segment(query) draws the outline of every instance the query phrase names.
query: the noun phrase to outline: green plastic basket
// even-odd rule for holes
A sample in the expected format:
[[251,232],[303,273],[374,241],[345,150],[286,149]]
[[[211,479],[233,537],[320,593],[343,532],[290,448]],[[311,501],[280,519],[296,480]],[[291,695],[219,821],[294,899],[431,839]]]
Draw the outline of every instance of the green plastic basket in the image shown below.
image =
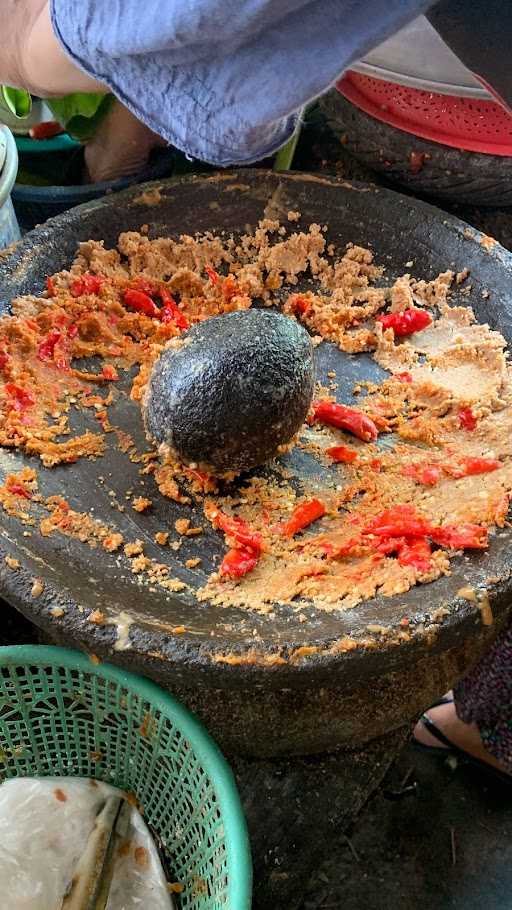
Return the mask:
[[166,851],[173,879],[185,887],[177,899],[182,910],[249,910],[251,901],[251,858],[246,825],[233,775],[219,750],[200,723],[183,706],[153,683],[107,664],[96,665],[81,653],[55,647],[20,646],[0,648],[0,780],[23,776],[76,776],[97,778],[135,794],[153,831],[160,837]]

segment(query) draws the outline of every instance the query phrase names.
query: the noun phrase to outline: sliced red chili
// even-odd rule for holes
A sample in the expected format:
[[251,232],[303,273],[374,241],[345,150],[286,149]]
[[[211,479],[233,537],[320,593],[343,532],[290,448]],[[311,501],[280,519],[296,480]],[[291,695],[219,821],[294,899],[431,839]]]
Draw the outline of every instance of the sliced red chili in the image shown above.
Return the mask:
[[436,485],[441,478],[443,474],[442,468],[436,465],[423,464],[414,464],[404,467],[402,472],[404,476],[410,476],[418,482],[425,485]]
[[374,441],[378,435],[378,431],[376,425],[367,415],[360,411],[334,402],[326,401],[313,402],[313,419],[326,424],[351,432],[357,437],[366,442]]
[[256,551],[260,552],[262,548],[262,542],[261,535],[255,531],[241,518],[227,515],[214,507],[206,511],[207,516],[211,522],[214,528],[222,530],[228,537],[232,538],[243,547],[249,547]]
[[79,297],[86,294],[95,295],[93,294],[98,294],[106,279],[102,277],[85,273],[85,274],[74,279],[71,283],[70,290],[73,297]]
[[47,121],[36,124],[29,129],[29,135],[31,139],[38,140],[43,140],[52,138],[65,132],[64,127],[57,121],[53,120],[51,121]]
[[412,307],[401,312],[392,313],[384,315],[378,316],[376,321],[380,323],[385,330],[391,328],[396,336],[406,336],[422,330],[428,327],[432,322],[432,316],[425,310]]
[[238,285],[235,280],[230,274],[223,281],[222,291],[222,295],[225,302],[228,303],[235,295],[239,293],[239,289]]
[[299,504],[294,510],[288,520],[282,524],[281,531],[286,537],[291,537],[308,526],[327,512],[324,503],[315,498]]
[[440,545],[453,549],[485,549],[488,545],[488,532],[487,528],[476,524],[468,523],[464,523],[459,525],[450,524],[430,529],[429,535],[434,542]]
[[443,470],[451,476],[457,479],[461,478],[465,476],[478,475],[484,473],[492,472],[502,466],[498,460],[478,457],[465,457],[460,459],[459,463],[455,465],[443,464]]
[[0,370],[4,370],[4,369],[10,362],[10,356],[6,351],[0,350]]
[[413,377],[411,373],[407,371],[404,371],[399,373],[395,374],[395,378],[397,378],[400,382],[407,383],[409,384],[413,382]]
[[383,555],[391,555],[399,552],[406,542],[406,538],[402,537],[393,537],[389,538],[380,538],[377,543],[375,549],[376,547],[377,552]]
[[38,346],[38,350],[37,355],[39,360],[43,362],[49,361],[54,359],[55,352],[55,348],[62,338],[62,333],[57,330],[51,330],[48,334]]
[[311,309],[311,302],[307,299],[301,295],[298,294],[289,296],[289,303],[293,311],[298,313],[302,315],[306,315]]
[[363,533],[389,538],[398,537],[423,537],[429,535],[432,526],[416,512],[413,506],[402,505],[383,511],[365,526]]
[[229,550],[224,557],[219,570],[222,576],[233,578],[239,578],[244,576],[254,569],[258,562],[261,553],[249,547],[242,547],[236,549],[234,548]]
[[400,548],[398,555],[398,561],[401,566],[411,566],[422,572],[428,572],[431,567],[431,559],[432,551],[428,540],[424,536],[411,541],[406,541],[404,545]]
[[479,457],[466,457],[462,459],[462,464],[467,475],[475,475],[483,473],[491,472],[498,469],[502,466],[500,461],[495,459]]
[[124,291],[123,298],[125,305],[131,309],[150,317],[159,317],[160,313],[159,309],[149,295],[141,291],[129,288]]
[[459,421],[461,427],[469,431],[472,431],[476,429],[478,421],[470,407],[466,407],[460,409],[458,413]]
[[35,404],[35,400],[31,392],[13,383],[6,383],[4,387],[6,393],[12,400],[12,405],[13,409],[20,412],[34,405]]
[[383,555],[390,555],[397,554],[397,558],[399,563],[404,566],[412,566],[422,572],[427,572],[431,567],[431,548],[429,542],[426,537],[409,538],[405,537],[399,537],[395,538],[385,538],[380,541],[377,546],[377,552]]
[[161,320],[164,324],[175,323],[178,328],[182,329],[186,329],[189,327],[189,323],[185,316],[179,308],[173,297],[164,289],[161,289],[159,293],[163,305],[160,311],[160,316]]
[[101,377],[106,380],[110,381],[114,381],[119,379],[119,375],[116,369],[113,365],[109,364],[104,364],[102,367]]
[[68,326],[67,333],[68,337],[72,339],[76,337],[78,334],[78,325],[75,323],[73,323]]
[[358,459],[358,452],[345,446],[334,446],[326,449],[326,452],[335,463],[352,463]]
[[204,269],[211,283],[215,286],[218,282],[220,277],[217,271],[210,266],[206,265]]
[[15,482],[8,482],[6,486],[9,493],[22,497],[28,500],[32,499],[32,493],[25,488],[22,484]]

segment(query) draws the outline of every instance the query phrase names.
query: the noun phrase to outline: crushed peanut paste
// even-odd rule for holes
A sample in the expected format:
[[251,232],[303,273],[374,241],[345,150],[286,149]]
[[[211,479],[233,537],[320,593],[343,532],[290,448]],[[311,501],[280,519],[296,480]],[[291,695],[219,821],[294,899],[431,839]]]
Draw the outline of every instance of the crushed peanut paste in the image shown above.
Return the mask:
[[[468,275],[447,271],[430,282],[406,274],[389,284],[370,250],[349,244],[341,253],[325,242],[325,229],[313,224],[303,231],[266,220],[253,232],[236,239],[210,234],[151,240],[142,232],[121,233],[117,249],[105,249],[101,242],[82,243],[71,269],[49,277],[45,294],[14,299],[11,314],[0,319],[0,446],[20,450],[29,460],[21,473],[8,475],[0,491],[2,509],[43,535],[62,533],[131,561],[132,572],[171,592],[186,586],[171,576],[165,553],[172,548],[174,561],[181,542],[168,539],[177,529],[163,527],[154,538],[162,548],[161,563],[146,557],[140,540],[127,541],[117,529],[71,509],[64,497],[44,497],[44,472],[35,473],[36,458],[47,469],[86,458],[101,458],[108,433],[125,457],[141,463],[141,472],[153,476],[161,495],[183,504],[202,504],[205,521],[218,531],[223,560],[198,593],[199,599],[271,613],[278,604],[288,603],[300,610],[306,600],[324,611],[348,608],[377,595],[391,596],[450,573],[450,559],[459,551],[487,548],[493,528],[504,526],[512,493],[512,373],[506,357],[504,337],[477,322],[471,309],[452,302],[451,293]],[[229,483],[174,461],[166,451],[138,453],[130,436],[114,426],[116,383],[135,369],[130,397],[141,406],[151,367],[165,347],[183,345],[182,335],[190,325],[215,315],[250,307],[256,301],[277,306],[307,327],[316,345],[328,340],[350,355],[368,351],[388,374],[381,384],[360,383],[354,390],[356,405],[337,405],[333,392],[344,384],[344,375],[329,374],[330,386],[318,389],[308,420],[294,444],[317,462],[321,471],[316,478],[291,478],[285,457],[270,470],[263,469]],[[72,412],[90,408],[96,415],[99,430],[75,433],[72,428]],[[127,504],[140,513],[150,512],[156,496],[134,498],[126,491]],[[188,523],[177,533],[192,538],[204,531]],[[187,566],[194,569],[202,560],[188,556]],[[296,292],[298,281],[309,283],[307,292]],[[35,505],[45,513],[36,519]]]

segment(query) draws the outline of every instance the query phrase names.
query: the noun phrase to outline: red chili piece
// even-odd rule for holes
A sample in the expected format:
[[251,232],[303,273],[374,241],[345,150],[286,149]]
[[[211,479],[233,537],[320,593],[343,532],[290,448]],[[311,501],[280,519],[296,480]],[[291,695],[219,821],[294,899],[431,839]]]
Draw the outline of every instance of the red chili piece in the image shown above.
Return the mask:
[[219,274],[210,266],[206,265],[204,269],[210,281],[214,285],[218,284],[219,279]]
[[465,457],[460,460],[459,465],[443,465],[444,471],[456,479],[466,476],[476,475],[491,472],[501,467],[501,462],[495,459],[491,459],[476,457]]
[[52,330],[38,346],[38,359],[44,362],[54,359],[55,351],[56,346],[62,337],[62,333],[57,330]]
[[68,326],[67,333],[68,337],[72,339],[76,337],[78,334],[78,325],[75,323],[73,323]]
[[150,297],[145,293],[141,291],[133,289],[125,289],[123,297],[125,305],[132,309],[149,317],[159,317],[160,313],[159,309]]
[[399,373],[395,374],[395,378],[397,378],[400,382],[407,383],[409,384],[413,382],[413,377],[411,373],[407,371],[404,371]]
[[31,392],[13,383],[6,383],[4,387],[7,394],[13,401],[13,409],[20,412],[34,405],[35,404],[35,400]]
[[414,464],[405,467],[402,472],[404,476],[410,476],[418,482],[425,485],[435,485],[442,478],[442,468],[436,465],[420,464]]
[[238,285],[232,276],[228,275],[223,282],[222,291],[222,295],[225,302],[228,303],[239,291]]
[[260,534],[252,530],[248,524],[240,518],[229,516],[214,508],[206,509],[206,513],[214,528],[222,530],[226,536],[232,540],[234,544],[225,556],[220,568],[220,575],[236,578],[241,577],[253,569],[259,560],[262,549],[262,540]]
[[431,568],[431,547],[426,537],[421,536],[413,538],[400,537],[381,540],[377,546],[378,553],[385,555],[389,555],[396,554],[399,563],[404,566],[410,565],[416,568],[420,571],[425,572]]
[[392,328],[394,332],[395,336],[405,336],[424,329],[432,323],[432,318],[429,313],[422,309],[412,307],[401,312],[392,313],[384,315],[378,316],[376,321],[380,323],[384,329]]
[[113,381],[119,379],[119,375],[116,369],[113,365],[107,364],[103,364],[102,370],[101,377],[106,380]]
[[[430,540],[438,545],[451,549],[485,549],[488,545],[488,529],[473,523],[464,523],[459,525],[449,524],[442,526],[434,526],[417,514],[414,507],[405,504],[385,511],[368,523],[359,536],[351,539],[342,547],[331,553],[325,548],[325,552],[338,558],[350,555],[360,547],[371,547],[381,555],[397,554],[397,558],[402,565],[413,565],[421,571],[427,571],[430,567]],[[367,540],[370,535],[380,539],[377,541]]]
[[178,328],[182,329],[186,329],[189,327],[189,323],[185,316],[179,308],[174,299],[165,289],[161,289],[159,293],[163,306],[160,312],[160,316],[161,320],[164,324],[175,323]]
[[354,450],[344,446],[334,446],[327,449],[326,452],[335,463],[351,463],[357,460],[359,454]]
[[99,276],[85,274],[71,281],[70,290],[73,297],[79,297],[86,294],[98,294],[102,286],[105,282],[105,279]]
[[306,315],[311,309],[311,304],[309,300],[300,295],[292,295],[289,299],[290,306],[294,311],[299,313],[302,315]]
[[485,549],[488,545],[488,532],[487,528],[471,523],[467,523],[459,525],[446,525],[432,529],[429,535],[434,542],[440,545],[453,549]]
[[49,139],[61,134],[65,131],[61,124],[57,121],[47,121],[37,124],[30,128],[29,133],[30,138],[37,140],[42,140]]
[[262,548],[261,535],[253,530],[244,520],[237,517],[231,517],[220,511],[216,511],[210,515],[210,520],[214,528],[222,530],[228,537],[233,538],[242,547],[249,547],[260,553]]
[[458,414],[460,426],[468,431],[472,431],[476,429],[478,421],[472,411],[471,407],[467,407],[459,410]]
[[427,572],[431,567],[431,559],[432,551],[428,539],[420,537],[412,541],[406,541],[399,551],[398,556],[398,562],[403,566],[411,566],[422,572]]
[[281,527],[281,531],[286,537],[291,537],[308,526],[326,513],[325,505],[319,499],[312,499],[299,504],[294,510],[291,516]]
[[3,370],[7,365],[10,361],[10,357],[9,355],[6,351],[0,350],[0,370]]
[[417,514],[413,506],[402,505],[384,511],[365,526],[362,533],[388,538],[405,537],[426,537],[431,530],[431,526],[427,521]]
[[325,401],[313,402],[313,408],[314,420],[351,432],[357,437],[366,442],[374,441],[378,435],[378,431],[374,422],[366,415],[361,411],[333,402]]
[[255,568],[259,559],[259,553],[249,547],[242,547],[238,549],[230,549],[225,555],[220,567],[220,575],[233,578],[240,578],[247,574]]
[[32,493],[26,489],[23,485],[15,482],[7,483],[7,489],[9,493],[22,497],[28,500],[32,499]]

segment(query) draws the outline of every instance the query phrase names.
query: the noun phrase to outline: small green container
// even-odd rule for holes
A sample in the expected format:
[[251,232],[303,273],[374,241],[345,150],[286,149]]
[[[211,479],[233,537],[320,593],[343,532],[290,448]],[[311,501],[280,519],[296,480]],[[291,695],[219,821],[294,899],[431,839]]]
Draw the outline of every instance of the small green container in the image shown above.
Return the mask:
[[24,776],[73,776],[97,778],[134,794],[142,807],[145,819],[164,845],[173,879],[185,888],[176,898],[182,910],[249,910],[251,902],[251,859],[246,825],[233,775],[219,750],[200,723],[177,701],[151,682],[107,664],[96,665],[81,653],[55,647],[20,646],[0,648],[0,780]]

